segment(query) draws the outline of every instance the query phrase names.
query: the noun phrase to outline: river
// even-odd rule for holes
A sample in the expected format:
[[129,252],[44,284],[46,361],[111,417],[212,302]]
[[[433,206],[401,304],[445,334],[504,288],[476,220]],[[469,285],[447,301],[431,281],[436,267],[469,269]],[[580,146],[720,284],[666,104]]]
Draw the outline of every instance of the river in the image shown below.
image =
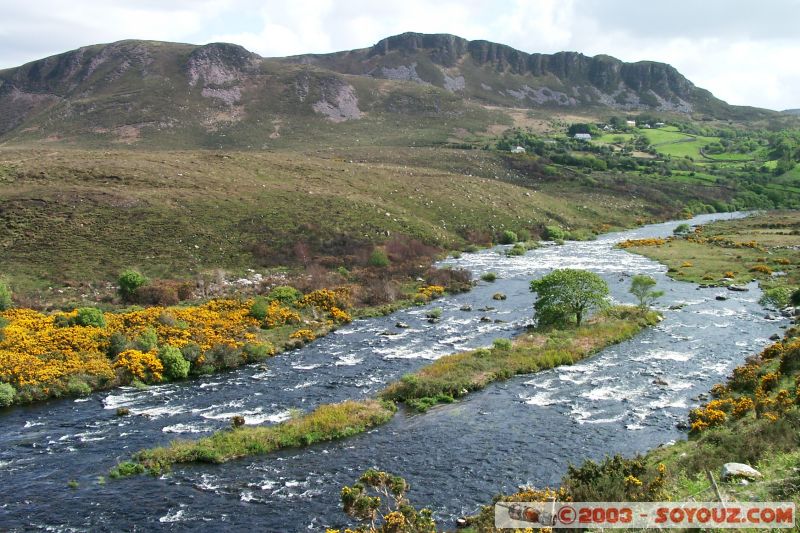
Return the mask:
[[[521,485],[557,484],[569,464],[614,453],[633,454],[686,436],[675,427],[702,394],[751,354],[758,352],[789,321],[770,317],[757,303],[761,291],[752,283],[749,292],[725,292],[728,301],[714,299],[723,289],[705,289],[667,279],[663,265],[613,247],[621,239],[668,236],[679,221],[605,235],[593,241],[543,247],[519,257],[506,257],[498,247],[445,262],[471,270],[476,278],[490,270],[499,276],[495,283],[480,282],[471,292],[443,298],[426,307],[404,310],[387,317],[357,321],[300,350],[284,353],[258,365],[182,383],[155,386],[143,391],[128,388],[0,411],[0,528],[69,531],[313,531],[349,523],[339,507],[339,489],[373,466],[405,477],[411,483],[410,500],[431,506],[443,527],[452,528],[454,518],[472,513],[498,492],[515,490]],[[120,480],[101,480],[115,464],[137,450],[163,444],[177,438],[196,438],[227,425],[232,415],[243,414],[248,424],[273,423],[289,418],[291,410],[308,410],[320,404],[375,395],[384,385],[444,354],[490,344],[494,338],[514,336],[531,320],[532,304],[529,281],[557,267],[588,268],[607,279],[614,301],[633,302],[627,291],[632,273],[652,274],[666,295],[657,302],[666,320],[636,336],[577,364],[497,383],[460,401],[420,414],[398,413],[390,423],[354,438],[217,465],[183,466],[160,478],[141,476]],[[423,316],[430,306],[444,309],[440,323],[430,324]],[[703,215],[690,221],[694,224],[734,215]],[[116,407],[129,407],[133,416],[115,417]],[[491,299],[495,291],[508,295],[504,302]],[[409,324],[407,330],[394,327],[397,321]]]

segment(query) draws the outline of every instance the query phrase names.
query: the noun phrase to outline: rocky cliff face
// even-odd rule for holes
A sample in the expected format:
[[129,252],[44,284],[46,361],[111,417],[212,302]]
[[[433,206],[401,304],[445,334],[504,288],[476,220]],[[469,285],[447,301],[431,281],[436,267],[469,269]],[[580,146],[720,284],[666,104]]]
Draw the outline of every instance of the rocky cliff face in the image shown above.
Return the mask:
[[[453,35],[406,33],[384,39],[368,49],[333,54],[298,56],[289,60],[314,64],[339,72],[431,84],[453,92],[458,92],[497,104],[509,104],[535,107],[542,105],[572,106],[593,105],[629,110],[656,110],[680,112],[704,111],[711,94],[695,86],[670,65],[647,61],[627,63],[603,54],[592,58],[576,52],[562,52],[553,54],[525,53],[506,45],[485,41],[469,41]],[[725,106],[723,102],[713,99],[718,106]]]
[[280,59],[265,59],[235,44],[215,43],[202,46],[146,41],[127,41],[81,48],[0,72],[0,141],[69,138],[131,143],[166,135],[176,146],[219,145],[226,143],[249,146],[253,138],[277,139],[296,123],[314,132],[314,125],[360,121],[366,117],[380,122],[381,115],[427,115],[459,117],[479,103],[503,107],[616,109],[621,110],[655,110],[729,117],[737,110],[698,88],[669,65],[652,62],[625,63],[608,56],[587,57],[579,53],[529,54],[504,45],[485,41],[469,41],[453,35],[408,33],[383,39],[370,48],[322,55],[306,55]]

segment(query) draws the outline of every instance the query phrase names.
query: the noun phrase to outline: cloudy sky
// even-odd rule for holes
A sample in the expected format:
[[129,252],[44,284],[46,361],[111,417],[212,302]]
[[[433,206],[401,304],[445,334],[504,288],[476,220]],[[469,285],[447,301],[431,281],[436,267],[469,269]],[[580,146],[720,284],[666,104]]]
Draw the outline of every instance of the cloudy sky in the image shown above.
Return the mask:
[[507,44],[528,52],[580,51],[588,55],[606,53],[627,61],[648,59],[671,63],[696,84],[731,103],[779,109],[800,108],[800,0],[675,0],[657,3],[641,0],[508,0],[499,3],[482,0],[380,0],[293,0],[0,0],[0,69],[90,44],[127,39],[146,39],[198,43],[221,41],[234,42],[266,57],[312,52],[326,52],[366,47],[384,37],[408,31],[457,34],[468,39],[484,39]]

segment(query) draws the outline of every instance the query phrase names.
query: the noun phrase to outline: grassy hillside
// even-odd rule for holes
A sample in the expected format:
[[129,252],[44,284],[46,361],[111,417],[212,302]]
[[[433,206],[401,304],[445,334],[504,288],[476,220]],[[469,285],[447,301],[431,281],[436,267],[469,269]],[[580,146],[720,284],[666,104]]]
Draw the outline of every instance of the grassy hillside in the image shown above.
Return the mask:
[[239,272],[247,268],[302,264],[293,247],[300,242],[308,247],[314,260],[334,255],[339,264],[357,261],[364,248],[402,234],[445,249],[461,247],[470,242],[487,243],[504,229],[538,231],[546,224],[600,230],[672,214],[680,209],[683,193],[649,188],[650,195],[625,196],[625,188],[609,177],[607,185],[584,181],[581,176],[543,177],[527,166],[516,168],[503,155],[481,151],[417,149],[353,149],[350,153],[324,152],[179,152],[48,150],[40,148],[0,150],[0,223],[4,229],[0,239],[0,271],[20,293],[61,284],[112,280],[120,270],[131,265],[154,277],[193,277],[204,269],[221,268]]

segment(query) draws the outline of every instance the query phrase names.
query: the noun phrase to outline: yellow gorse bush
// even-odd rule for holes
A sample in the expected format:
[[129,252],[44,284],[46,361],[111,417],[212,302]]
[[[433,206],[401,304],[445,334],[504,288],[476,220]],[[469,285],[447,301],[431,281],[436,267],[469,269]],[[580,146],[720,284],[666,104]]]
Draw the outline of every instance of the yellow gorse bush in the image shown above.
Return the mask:
[[297,324],[301,322],[301,318],[298,313],[288,308],[281,305],[277,300],[273,300],[269,305],[264,322],[264,327],[271,328],[292,324]]
[[106,356],[111,336],[119,332],[131,341],[151,327],[158,337],[158,344],[180,347],[193,342],[200,346],[201,354],[215,346],[224,345],[238,348],[257,339],[253,332],[259,325],[258,321],[249,316],[250,301],[214,300],[202,305],[191,307],[155,307],[123,313],[105,313],[106,328],[78,325],[60,327],[56,322],[76,316],[77,312],[48,315],[29,309],[11,309],[0,313],[0,317],[8,321],[0,341],[0,381],[10,383],[16,387],[40,387],[46,393],[52,387],[61,385],[72,376],[88,376],[100,381],[109,381],[117,377],[117,370],[129,372],[131,376],[160,382],[163,369],[156,353],[145,353],[129,350],[122,352],[114,362]]
[[623,241],[618,244],[619,247],[624,249],[627,248],[641,246],[659,246],[664,244],[668,241],[666,239],[658,238],[646,238],[644,239],[631,239]]
[[345,309],[349,307],[351,303],[351,290],[347,287],[340,287],[333,289],[322,289],[316,290],[307,294],[300,300],[299,305],[303,307],[308,306],[312,306],[325,311],[329,312],[335,307],[341,309]]
[[163,378],[163,365],[161,361],[158,357],[157,351],[153,350],[146,352],[131,349],[121,352],[118,356],[113,368],[120,368],[126,370],[134,377],[144,382],[160,382]]
[[316,336],[312,330],[306,329],[299,329],[291,334],[290,337],[292,339],[297,339],[301,340],[305,342],[310,342],[314,340]]

